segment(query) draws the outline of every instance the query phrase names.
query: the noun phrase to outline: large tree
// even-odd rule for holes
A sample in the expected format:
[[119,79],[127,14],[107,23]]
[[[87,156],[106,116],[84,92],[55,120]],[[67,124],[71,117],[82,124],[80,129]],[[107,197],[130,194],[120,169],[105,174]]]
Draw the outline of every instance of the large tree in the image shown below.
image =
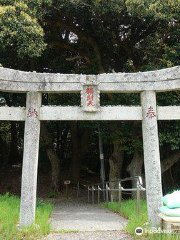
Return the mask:
[[[30,0],[1,0],[0,7],[0,51],[1,57],[0,61],[4,67],[43,72],[79,73],[90,74],[96,74],[106,72],[121,72],[125,71],[132,72],[164,68],[180,64],[180,0],[155,1],[147,0],[76,0],[69,1],[61,0],[40,0],[36,1]],[[114,124],[102,124],[105,130],[104,139],[113,146],[108,149],[107,155],[111,167],[110,174],[111,179],[123,176],[121,168],[126,167],[130,175],[142,174],[143,164],[141,123],[126,123],[122,122],[114,128]],[[66,145],[71,148],[69,152],[72,160],[70,173],[79,179],[78,174],[71,173],[77,163],[77,172],[80,172],[80,164],[84,154],[88,151],[87,146],[80,151],[78,146],[82,146],[84,139],[88,142],[90,131],[81,124],[74,123],[58,125],[50,123],[49,126],[54,137],[47,145],[47,153],[50,159],[56,162],[52,169],[61,169],[54,166],[60,166],[60,158],[62,163],[67,154]],[[174,122],[170,124],[166,122],[159,122],[160,134],[160,143],[164,169],[169,167],[179,159],[179,137],[180,133],[178,123]],[[140,104],[139,97],[135,94],[101,94],[101,104],[124,105],[135,105]],[[79,104],[79,95],[74,96],[64,95],[59,96],[45,94],[43,100],[47,104]],[[157,94],[158,104],[164,105],[169,104],[179,104],[179,92]],[[59,173],[53,172],[54,188],[57,189]],[[17,126],[12,125],[12,139],[17,139]],[[15,103],[24,97],[19,96],[12,101]],[[87,127],[95,129],[96,124],[92,124]],[[48,135],[46,126],[45,136]],[[105,137],[110,134],[110,139]],[[12,94],[8,98],[12,100]]]

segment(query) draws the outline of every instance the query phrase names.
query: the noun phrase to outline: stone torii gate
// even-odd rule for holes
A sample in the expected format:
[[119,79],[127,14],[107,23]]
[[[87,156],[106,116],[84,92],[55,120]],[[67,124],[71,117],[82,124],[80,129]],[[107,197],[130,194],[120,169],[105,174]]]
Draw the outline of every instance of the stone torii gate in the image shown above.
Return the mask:
[[[170,91],[180,89],[180,66],[156,71],[132,73],[117,73],[96,75],[54,74],[18,71],[4,68],[0,68],[0,91],[18,93],[26,93],[26,108],[12,107],[0,107],[0,120],[19,121],[25,121],[24,148],[23,161],[21,196],[20,226],[29,226],[34,222],[35,218],[36,195],[37,181],[38,155],[39,151],[40,122],[47,120],[107,120],[142,120],[144,156],[148,213],[148,218],[152,226],[156,226],[161,223],[158,214],[158,207],[161,206],[162,189],[160,159],[157,120],[176,120],[180,119],[180,106],[165,106],[161,107],[156,105],[156,92]],[[141,106],[110,106],[100,107],[100,92],[105,93],[141,93]],[[81,91],[81,106],[41,106],[41,100],[42,93],[77,93]]]

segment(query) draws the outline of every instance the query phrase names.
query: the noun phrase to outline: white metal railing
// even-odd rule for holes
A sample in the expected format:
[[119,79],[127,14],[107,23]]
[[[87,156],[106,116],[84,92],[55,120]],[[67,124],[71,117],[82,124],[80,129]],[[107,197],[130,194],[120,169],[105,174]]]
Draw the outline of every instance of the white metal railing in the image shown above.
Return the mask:
[[[101,198],[101,192],[103,195],[103,201],[109,202],[109,199],[112,203],[113,201],[113,196],[112,192],[115,191],[119,192],[118,193],[118,202],[121,203],[122,199],[122,193],[125,194],[131,194],[132,192],[136,192],[136,198],[137,212],[137,216],[139,216],[140,202],[140,192],[142,191],[146,191],[146,190],[143,186],[142,176],[137,176],[133,177],[130,177],[122,179],[118,179],[110,181],[107,181],[99,183],[92,184],[88,186],[88,203],[90,203],[90,193],[93,205],[95,202],[95,194],[97,191],[97,201],[99,205]],[[136,181],[136,186],[137,187],[127,188],[122,187],[122,182],[126,182],[127,181]],[[117,188],[111,188],[111,183],[116,183]]]

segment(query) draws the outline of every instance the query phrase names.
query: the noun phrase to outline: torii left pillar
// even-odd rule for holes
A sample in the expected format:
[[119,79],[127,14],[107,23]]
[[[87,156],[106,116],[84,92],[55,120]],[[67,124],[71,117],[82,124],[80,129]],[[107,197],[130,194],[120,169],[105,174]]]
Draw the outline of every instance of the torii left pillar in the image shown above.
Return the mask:
[[41,98],[42,94],[37,92],[28,92],[26,100],[26,117],[25,124],[24,143],[23,164],[22,173],[21,196],[20,219],[20,227],[27,227],[34,223],[35,219],[36,200],[37,180],[38,161],[39,149],[40,125],[39,115],[40,111],[41,103]]

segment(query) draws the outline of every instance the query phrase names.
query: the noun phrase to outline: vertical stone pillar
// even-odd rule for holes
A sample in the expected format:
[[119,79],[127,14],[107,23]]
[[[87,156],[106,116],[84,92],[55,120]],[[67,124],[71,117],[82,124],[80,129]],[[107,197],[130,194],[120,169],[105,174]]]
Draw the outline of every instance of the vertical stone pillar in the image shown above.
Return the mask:
[[162,204],[162,192],[161,171],[159,145],[158,131],[157,122],[156,99],[156,93],[153,91],[145,91],[141,93],[142,114],[143,118],[142,123],[143,137],[144,157],[146,184],[147,207],[148,209],[148,219],[152,227],[158,227],[161,223],[160,219],[158,216],[158,209]]
[[23,164],[22,173],[21,196],[20,220],[20,227],[26,227],[30,225],[34,222],[35,218],[36,198],[37,180],[38,160],[39,148],[40,126],[39,114],[40,110],[41,102],[41,93],[35,92],[28,92],[26,102],[26,119],[25,124],[24,143]]

